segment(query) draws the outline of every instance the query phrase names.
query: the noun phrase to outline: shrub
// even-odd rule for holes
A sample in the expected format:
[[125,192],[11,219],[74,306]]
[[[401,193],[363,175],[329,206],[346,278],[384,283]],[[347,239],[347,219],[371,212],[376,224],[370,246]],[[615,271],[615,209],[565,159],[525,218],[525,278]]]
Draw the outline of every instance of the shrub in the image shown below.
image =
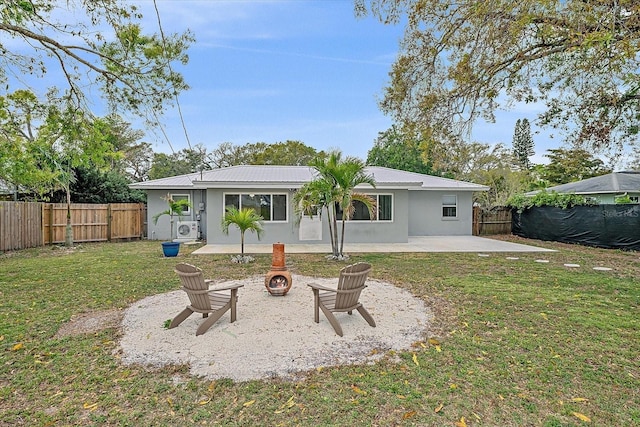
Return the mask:
[[558,193],[554,191],[550,192],[543,190],[530,197],[523,194],[514,195],[507,200],[506,205],[509,207],[517,209],[517,212],[520,213],[532,207],[551,206],[566,209],[574,206],[585,205],[592,205],[595,204],[583,196],[571,193]]

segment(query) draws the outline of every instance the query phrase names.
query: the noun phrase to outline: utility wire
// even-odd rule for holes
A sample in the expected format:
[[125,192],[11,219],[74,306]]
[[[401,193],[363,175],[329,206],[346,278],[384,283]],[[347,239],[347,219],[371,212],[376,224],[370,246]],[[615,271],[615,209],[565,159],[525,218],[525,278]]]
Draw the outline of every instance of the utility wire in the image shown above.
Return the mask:
[[[189,149],[192,149],[188,133],[182,112],[177,92],[175,92],[174,95],[178,112],[185,137]],[[156,14],[157,20],[162,41],[163,47],[164,52],[166,52],[166,41],[156,0],[153,0],[153,3]],[[167,65],[171,73],[173,72],[170,62],[167,57]],[[166,137],[166,133],[162,130]]]
[[168,144],[171,150],[172,154],[176,154],[176,153],[166,132],[164,126],[160,121],[156,111],[154,109],[150,109],[154,117],[157,124],[157,126],[161,132],[164,138]]

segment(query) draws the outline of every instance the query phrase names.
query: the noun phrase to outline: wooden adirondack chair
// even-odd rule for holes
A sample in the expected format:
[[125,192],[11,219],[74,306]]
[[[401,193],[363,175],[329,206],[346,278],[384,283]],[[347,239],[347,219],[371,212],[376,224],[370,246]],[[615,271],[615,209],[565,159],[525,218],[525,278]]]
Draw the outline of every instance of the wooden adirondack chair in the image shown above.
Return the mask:
[[[231,324],[236,320],[236,310],[237,294],[238,288],[245,285],[240,284],[209,290],[209,283],[213,282],[210,280],[205,280],[202,270],[192,265],[184,263],[181,263],[176,266],[175,271],[180,278],[182,285],[181,289],[186,292],[190,300],[190,304],[170,322],[169,329],[176,327],[192,314],[195,312],[201,313],[206,320],[197,328],[196,336],[203,334],[229,309],[231,312]],[[229,293],[220,291],[231,291]]]
[[376,326],[375,321],[364,307],[359,301],[361,291],[366,287],[365,282],[371,269],[371,265],[367,263],[358,263],[346,267],[341,270],[337,289],[328,288],[315,284],[309,284],[313,291],[314,297],[314,321],[319,324],[319,309],[323,312],[338,335],[343,337],[343,332],[341,327],[333,313],[338,312],[346,312],[351,316],[353,309],[357,310],[372,328]]

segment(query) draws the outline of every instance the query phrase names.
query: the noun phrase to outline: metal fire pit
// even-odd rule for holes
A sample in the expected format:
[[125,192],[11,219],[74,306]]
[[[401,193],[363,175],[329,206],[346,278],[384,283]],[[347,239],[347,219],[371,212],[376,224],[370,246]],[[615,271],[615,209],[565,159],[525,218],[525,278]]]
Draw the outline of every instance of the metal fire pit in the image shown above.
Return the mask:
[[285,266],[284,249],[284,244],[280,243],[274,243],[273,247],[272,266],[265,278],[265,287],[271,295],[278,296],[284,296],[290,289],[292,285],[292,277]]

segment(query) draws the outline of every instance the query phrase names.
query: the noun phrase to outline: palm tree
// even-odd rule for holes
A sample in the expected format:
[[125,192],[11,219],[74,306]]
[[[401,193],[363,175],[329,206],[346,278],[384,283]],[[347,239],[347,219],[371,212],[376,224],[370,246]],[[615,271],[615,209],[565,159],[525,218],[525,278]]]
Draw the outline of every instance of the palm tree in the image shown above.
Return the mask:
[[[354,157],[348,157],[343,160],[340,151],[333,151],[326,157],[316,159],[309,164],[318,172],[318,177],[305,185],[296,193],[294,200],[297,213],[311,215],[316,209],[320,213],[326,209],[329,228],[333,257],[344,256],[343,251],[345,232],[345,223],[353,214],[355,200],[363,203],[368,210],[371,218],[375,218],[375,201],[369,196],[355,191],[355,187],[361,184],[368,184],[375,188],[375,181],[372,175],[366,173],[364,162]],[[338,230],[337,221],[338,217],[337,206],[342,210],[340,240],[338,240]]]
[[346,159],[339,166],[335,171],[334,177],[337,183],[338,203],[342,210],[340,243],[339,254],[343,256],[343,249],[345,233],[345,224],[346,220],[351,218],[354,212],[354,201],[362,202],[369,212],[369,218],[374,219],[377,215],[375,202],[370,196],[355,191],[356,186],[363,184],[368,184],[375,188],[376,186],[373,176],[365,172],[365,164],[359,159],[351,157]]
[[298,216],[307,215],[311,217],[317,214],[322,220],[323,211],[326,211],[326,216],[328,220],[329,232],[332,250],[332,254],[337,257],[338,256],[337,235],[337,231],[334,235],[337,225],[335,220],[336,216],[335,204],[337,200],[337,193],[332,182],[322,179],[316,179],[303,185],[294,195],[294,208]]
[[170,242],[173,238],[173,234],[174,216],[177,216],[179,220],[182,220],[183,215],[184,211],[191,207],[191,205],[187,199],[182,199],[174,200],[169,193],[164,197],[161,198],[166,201],[168,205],[168,209],[153,216],[154,224],[157,224],[159,217],[166,215],[170,215]]
[[235,225],[240,230],[241,236],[241,255],[244,259],[244,239],[245,231],[248,230],[257,234],[258,239],[260,239],[263,232],[262,221],[263,221],[263,217],[257,214],[253,208],[245,208],[240,210],[233,206],[226,207],[226,213],[222,220],[222,230],[225,234],[229,235],[229,225]]

